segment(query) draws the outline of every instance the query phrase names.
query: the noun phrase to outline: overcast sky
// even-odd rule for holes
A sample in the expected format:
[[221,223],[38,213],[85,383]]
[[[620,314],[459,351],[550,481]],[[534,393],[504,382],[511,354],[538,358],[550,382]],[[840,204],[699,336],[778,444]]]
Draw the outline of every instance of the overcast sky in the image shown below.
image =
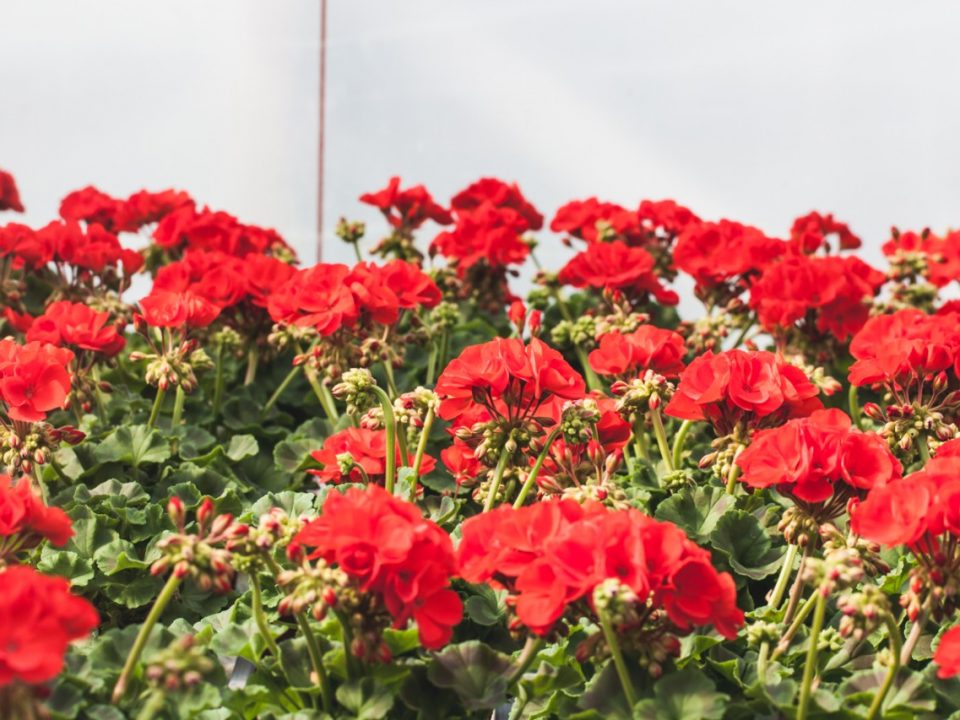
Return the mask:
[[[383,225],[355,199],[397,173],[409,182],[424,182],[442,201],[474,178],[490,173],[516,182],[546,215],[568,199],[592,195],[633,205],[642,198],[675,198],[706,218],[734,218],[782,235],[794,217],[815,208],[833,212],[865,237],[874,260],[890,226],[944,228],[960,221],[959,45],[960,5],[950,2],[902,3],[869,1],[785,3],[755,0],[663,2],[542,0],[330,0],[326,196],[328,227],[342,214],[369,220],[374,236]],[[318,87],[319,3],[305,0],[167,0],[161,4],[127,0],[5,0],[0,35],[4,77],[0,90],[0,163],[19,177],[31,223],[47,220],[66,191],[92,181],[113,194],[175,185],[248,221],[276,226],[310,260],[315,239]],[[351,257],[334,239],[325,249],[325,260]],[[542,254],[548,257],[555,242],[545,235]]]

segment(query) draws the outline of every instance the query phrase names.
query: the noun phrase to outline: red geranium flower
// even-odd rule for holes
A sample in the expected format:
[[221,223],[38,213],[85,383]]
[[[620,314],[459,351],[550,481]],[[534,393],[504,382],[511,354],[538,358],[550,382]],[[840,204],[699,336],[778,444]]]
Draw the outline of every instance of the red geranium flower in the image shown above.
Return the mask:
[[7,413],[11,419],[32,422],[43,420],[49,411],[64,407],[71,388],[71,380],[68,368],[74,357],[70,350],[32,341],[22,347],[11,340],[0,340],[0,397],[6,405]]
[[98,613],[88,601],[71,593],[68,581],[62,578],[46,576],[27,566],[11,566],[0,572],[0,687],[16,682],[39,684],[50,680],[60,673],[67,648],[71,642],[86,637],[99,623]]
[[518,212],[508,207],[498,208],[489,203],[484,203],[475,210],[458,216],[454,229],[440,233],[431,244],[431,253],[439,253],[455,264],[461,274],[482,260],[492,268],[502,268],[508,265],[522,263],[531,251],[520,235],[528,229],[527,220]]
[[680,301],[675,292],[664,287],[653,271],[654,259],[645,249],[637,247],[630,247],[620,241],[600,243],[592,243],[568,262],[561,270],[558,276],[559,282],[581,288],[587,286],[598,288],[620,290],[628,294],[646,295],[651,293],[661,304],[674,305]]
[[602,375],[623,376],[637,376],[649,369],[666,377],[677,377],[684,369],[683,359],[686,353],[684,339],[674,331],[658,328],[652,325],[644,325],[630,333],[622,334],[616,331],[605,334],[600,338],[599,347],[589,354],[589,361],[594,370]]
[[721,435],[729,433],[738,422],[744,421],[755,427],[764,420],[768,425],[777,424],[788,418],[805,416],[821,407],[817,389],[800,369],[787,363],[777,356],[765,351],[749,352],[738,350],[731,350],[719,354],[707,353],[698,357],[690,363],[680,376],[680,381],[676,391],[665,409],[665,414],[682,419],[710,421]]
[[679,269],[693,277],[697,282],[698,288],[707,289],[757,273],[784,252],[786,244],[781,241],[770,238],[756,228],[725,220],[715,223],[708,222],[689,225],[678,238],[674,253],[674,262]]
[[46,506],[41,499],[33,490],[29,478],[22,478],[15,484],[10,476],[0,473],[0,536],[6,539],[15,538],[15,542],[9,541],[0,544],[0,559],[9,562],[18,554],[33,549],[45,540],[58,547],[64,546],[73,535],[72,523],[68,515],[59,508]]
[[328,336],[345,325],[352,325],[360,314],[353,295],[346,282],[351,270],[346,265],[321,263],[307,269],[300,270],[270,296],[267,305],[269,313],[275,322],[288,323],[303,327],[313,326],[323,336]]
[[679,236],[689,225],[701,223],[700,218],[690,210],[672,200],[653,201],[643,200],[640,204],[637,213],[641,223],[648,232],[655,233],[661,233],[672,237]]
[[[345,481],[356,482],[381,482],[386,472],[386,430],[372,430],[361,427],[349,427],[328,437],[323,444],[323,449],[312,452],[312,457],[324,467],[320,469],[313,469],[308,472],[325,482],[338,483]],[[421,474],[428,474],[435,468],[436,460],[425,453],[421,466]],[[355,465],[346,476],[341,470],[339,457],[348,454]],[[398,448],[396,457],[398,466],[403,464],[412,465],[414,458],[412,454],[405,459],[401,457]]]
[[538,230],[542,228],[544,218],[536,209],[523,195],[516,183],[508,184],[496,178],[481,178],[454,196],[451,202],[451,207],[463,214],[474,210],[483,204],[488,203],[498,208],[508,208],[517,212],[523,217],[529,230]]
[[433,522],[423,518],[420,511],[415,505],[392,496],[375,484],[364,489],[350,488],[343,493],[333,491],[327,496],[321,516],[307,523],[294,539],[293,545],[314,548],[310,558],[322,557],[327,563],[335,564],[358,582],[361,591],[380,594],[397,627],[403,627],[411,617],[417,623],[421,644],[428,649],[438,649],[450,641],[453,628],[462,618],[462,604],[457,593],[449,588],[449,580],[457,571],[456,559],[449,535]]
[[0,211],[9,210],[16,212],[24,212],[24,207],[21,201],[16,183],[13,175],[0,169]]
[[181,292],[158,290],[151,293],[140,301],[142,316],[149,326],[161,328],[181,328],[185,327],[196,328],[209,326],[220,314],[220,308],[194,292]]
[[77,351],[86,350],[112,357],[118,354],[125,345],[125,338],[119,333],[116,325],[110,322],[109,312],[96,312],[87,305],[65,301],[59,301],[50,304],[41,316],[35,318],[26,333],[26,340],[61,346],[66,345]]
[[372,193],[366,193],[360,196],[360,202],[378,207],[393,227],[411,230],[420,227],[425,221],[430,220],[442,225],[450,224],[453,219],[447,210],[435,202],[430,194],[423,185],[416,185],[400,190],[400,177],[391,177],[385,189]]
[[82,221],[91,224],[97,224],[108,230],[113,231],[117,229],[118,225],[117,221],[122,212],[123,202],[91,186],[67,194],[61,202],[59,213],[61,218],[67,221],[78,222]]
[[646,237],[646,231],[642,225],[638,214],[614,203],[602,202],[594,197],[579,201],[571,201],[558,209],[550,225],[550,229],[555,232],[563,232],[592,244],[601,240],[620,239],[631,245],[642,244]]
[[790,235],[790,242],[799,251],[806,254],[812,254],[825,245],[829,251],[828,238],[832,235],[836,236],[840,250],[850,250],[859,248],[862,244],[860,238],[852,232],[847,224],[835,220],[832,214],[823,214],[813,211],[806,215],[796,218],[791,228]]
[[960,674],[960,626],[954,626],[945,632],[941,637],[932,661],[938,666],[937,677],[941,679],[949,678]]

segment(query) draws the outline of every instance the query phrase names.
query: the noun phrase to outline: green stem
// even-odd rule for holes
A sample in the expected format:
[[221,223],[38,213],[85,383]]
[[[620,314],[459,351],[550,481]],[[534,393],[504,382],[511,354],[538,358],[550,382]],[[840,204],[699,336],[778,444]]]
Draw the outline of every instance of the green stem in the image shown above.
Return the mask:
[[340,417],[333,397],[326,385],[320,382],[315,372],[308,368],[305,371],[305,375],[314,393],[331,423],[335,424],[339,421]]
[[222,402],[223,387],[224,381],[224,358],[225,350],[223,341],[218,343],[216,358],[216,371],[214,387],[213,405],[214,417],[219,415]]
[[42,501],[46,505],[49,501],[49,494],[45,483],[42,476],[42,469],[40,465],[33,462],[31,475],[32,475],[37,487],[38,492]]
[[737,481],[739,477],[741,469],[735,462],[731,467],[728,473],[726,487],[726,493],[732,495],[735,493]]
[[156,689],[149,694],[145,703],[136,717],[136,720],[153,720],[163,708],[165,703],[166,698],[165,694],[162,690]]
[[653,427],[655,436],[661,456],[663,462],[668,472],[672,472],[675,469],[671,449],[667,439],[665,430],[659,408],[650,407],[649,414]]
[[537,477],[549,453],[550,448],[561,431],[559,424],[548,436],[542,450],[536,459],[535,463],[527,477],[513,506],[516,510],[522,507],[527,497],[532,489],[535,485]]
[[295,618],[302,635],[305,639],[311,664],[320,687],[322,704],[326,713],[331,712],[332,705],[330,695],[330,687],[329,678],[323,665],[322,656],[316,637],[311,628],[305,613],[303,611],[295,613]]
[[439,351],[437,341],[431,341],[427,368],[426,385],[429,386],[433,385],[435,376],[437,362]]
[[153,429],[159,416],[160,411],[166,391],[163,389],[158,387],[157,392],[147,424],[148,429]]
[[180,425],[184,408],[185,400],[185,393],[181,385],[178,385],[175,394],[175,398],[173,410],[171,418],[171,430],[174,431]]
[[617,636],[607,611],[597,608],[597,613],[603,633],[611,654],[623,691],[631,710],[637,703],[635,692],[618,641]]
[[813,687],[813,683],[816,672],[816,666],[819,649],[819,636],[823,627],[826,609],[826,596],[818,586],[815,590],[816,601],[811,631],[808,641],[809,645],[805,662],[798,709],[796,719],[805,720],[809,710]]
[[785,624],[791,623],[797,608],[803,587],[803,576],[806,563],[812,552],[812,543],[808,543],[804,549],[794,582],[791,588],[789,599],[782,622]]
[[688,420],[684,420],[681,425],[674,438],[672,449],[672,459],[674,468],[678,468],[682,465],[682,461],[686,438],[690,431],[693,425],[693,421]]
[[884,619],[888,629],[890,648],[892,658],[888,672],[880,689],[875,695],[867,716],[866,720],[873,720],[879,717],[884,700],[889,691],[900,668],[900,656],[902,649],[901,637],[898,625],[894,618],[887,612]]
[[583,348],[578,345],[575,348],[578,359],[583,369],[586,382],[588,389],[592,391],[602,391],[603,385],[599,377],[593,369],[589,362],[587,353]]
[[929,599],[921,608],[916,620],[913,624],[910,633],[903,644],[900,657],[900,665],[905,666],[909,664],[912,658],[912,653],[922,633],[925,626],[930,605]]
[[441,374],[445,368],[449,342],[449,332],[445,328],[441,335],[437,361],[437,367]]
[[803,625],[807,618],[813,610],[817,599],[817,593],[813,593],[804,603],[800,608],[789,627],[780,640],[773,654],[772,659],[776,660],[787,651],[793,638]]
[[505,470],[511,454],[505,445],[501,452],[487,496],[483,508],[484,512],[490,511],[494,507]]
[[412,502],[416,501],[418,483],[420,476],[420,469],[429,439],[429,435],[435,418],[435,413],[433,407],[430,407],[425,416],[413,464],[413,477],[410,501]]
[[113,690],[112,700],[115,705],[122,699],[144,648],[154,627],[181,583],[181,579],[172,573],[154,603],[148,615],[140,629],[126,661],[120,676]]
[[646,434],[643,430],[643,424],[638,420],[634,425],[634,430],[633,434],[634,438],[634,444],[638,457],[643,460],[649,462],[649,452],[647,442]]
[[399,394],[395,380],[393,367],[391,361],[387,360],[382,363],[384,368],[387,381],[388,388],[391,398],[395,398],[399,396]]
[[742,344],[746,337],[748,333],[753,327],[754,323],[752,319],[745,326],[738,335],[730,349],[736,349]]
[[247,365],[244,380],[244,385],[249,386],[255,381],[257,373],[259,356],[259,351],[256,345],[254,345],[248,350],[247,361]]
[[849,413],[855,427],[862,430],[862,416],[860,406],[858,400],[858,386],[851,384],[848,393],[848,405]]
[[334,614],[337,619],[341,629],[341,638],[345,656],[345,667],[348,681],[355,679],[357,677],[356,658],[353,654],[352,647],[353,636],[352,629],[348,621],[341,612],[334,610]]
[[775,612],[779,607],[784,595],[793,571],[793,567],[799,550],[799,546],[795,544],[790,544],[785,555],[783,564],[776,583],[768,601],[768,607]]
[[256,567],[250,573],[250,578],[252,593],[252,609],[258,629],[269,651],[279,660],[281,656],[278,646],[269,627],[263,608],[261,586]]
[[262,411],[264,414],[274,406],[280,397],[301,371],[303,366],[295,364],[265,404]]
[[929,446],[925,434],[921,433],[916,439],[917,446],[920,457],[924,465],[930,460]]
[[374,385],[372,389],[379,399],[383,413],[383,419],[386,432],[385,487],[388,493],[393,494],[396,474],[396,458],[397,454],[396,439],[396,423],[391,399],[383,389],[378,386]]
[[537,636],[529,635],[518,659],[516,667],[510,677],[508,682],[511,686],[517,683],[525,672],[529,669],[539,652],[543,647],[545,643],[544,638]]

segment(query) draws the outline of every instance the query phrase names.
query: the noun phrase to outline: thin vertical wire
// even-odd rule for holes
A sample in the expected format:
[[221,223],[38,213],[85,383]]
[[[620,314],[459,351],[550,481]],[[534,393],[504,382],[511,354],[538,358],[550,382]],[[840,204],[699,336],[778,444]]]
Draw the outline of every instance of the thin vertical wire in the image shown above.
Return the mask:
[[322,260],[323,254],[324,214],[325,131],[326,99],[326,66],[327,44],[327,0],[321,0],[320,51],[319,86],[319,125],[318,148],[318,196],[316,258],[318,262]]

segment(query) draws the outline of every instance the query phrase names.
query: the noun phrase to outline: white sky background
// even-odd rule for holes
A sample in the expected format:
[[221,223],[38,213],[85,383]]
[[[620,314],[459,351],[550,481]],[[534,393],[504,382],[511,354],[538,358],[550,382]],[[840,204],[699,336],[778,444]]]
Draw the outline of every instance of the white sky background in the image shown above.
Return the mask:
[[[516,181],[546,216],[568,199],[594,195],[633,206],[642,198],[675,198],[706,218],[730,217],[783,236],[793,217],[815,208],[833,212],[864,237],[875,264],[890,226],[943,228],[960,223],[960,87],[959,4],[950,3],[725,1],[529,0],[330,0],[326,186],[328,234],[339,215],[368,220],[372,240],[383,231],[378,215],[355,201],[360,192],[380,188],[392,173],[427,185],[441,201],[477,177],[490,174]],[[315,0],[166,0],[162,3],[127,0],[0,0],[0,165],[17,174],[32,224],[52,217],[63,193],[90,182],[116,194],[174,185],[247,221],[277,227],[310,261],[315,238],[319,5]],[[555,266],[565,257],[552,235],[543,233],[540,255]],[[326,245],[325,260],[349,260],[352,255],[333,238]]]

